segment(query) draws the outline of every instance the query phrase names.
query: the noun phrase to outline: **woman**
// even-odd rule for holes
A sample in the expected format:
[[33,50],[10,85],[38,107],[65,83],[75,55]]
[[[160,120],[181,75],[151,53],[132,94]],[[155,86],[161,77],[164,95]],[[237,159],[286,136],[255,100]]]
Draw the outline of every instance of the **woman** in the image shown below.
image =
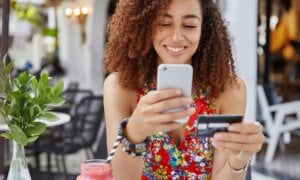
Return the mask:
[[[195,134],[195,124],[196,116],[200,114],[244,114],[246,102],[246,92],[244,83],[236,76],[228,37],[224,23],[214,3],[210,0],[128,0],[120,1],[109,27],[109,40],[107,45],[105,67],[111,73],[104,82],[104,101],[106,118],[108,150],[111,149],[117,136],[119,124],[121,123],[120,134],[124,137],[122,144],[124,151],[119,147],[112,162],[114,175],[118,179],[244,179],[246,166],[253,155],[260,150],[264,140],[261,130],[253,123],[237,123],[229,127],[229,132],[223,133],[216,133],[213,138],[198,138]],[[181,97],[181,91],[177,89],[155,90],[156,69],[160,63],[185,64],[191,64],[194,70],[193,85],[193,98]],[[167,109],[181,106],[191,104],[191,108],[177,112],[167,114],[162,112]],[[176,120],[190,115],[189,123],[185,124],[180,124],[173,122]]]

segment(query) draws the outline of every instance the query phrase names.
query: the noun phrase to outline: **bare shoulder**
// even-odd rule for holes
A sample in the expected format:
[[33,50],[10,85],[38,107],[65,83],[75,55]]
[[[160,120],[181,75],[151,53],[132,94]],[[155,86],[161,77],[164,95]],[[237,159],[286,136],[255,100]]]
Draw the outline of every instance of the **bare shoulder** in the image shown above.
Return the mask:
[[226,84],[224,92],[224,94],[230,95],[245,94],[246,92],[246,87],[245,83],[242,79],[238,77],[237,80],[237,84]]
[[104,84],[104,102],[105,104],[109,104],[117,108],[121,106],[123,110],[130,111],[131,111],[133,103],[134,101],[135,103],[136,96],[136,92],[134,92],[134,90],[127,89],[122,87],[120,84],[120,80],[118,74],[119,73],[112,73],[105,79]]
[[112,73],[105,79],[104,84],[104,91],[109,92],[117,92],[121,94],[122,95],[129,93],[131,93],[134,91],[129,89],[124,88],[120,85],[120,81],[118,73]]
[[220,113],[235,113],[244,114],[246,106],[246,98],[247,94],[246,90],[246,86],[244,82],[241,78],[238,77],[237,79],[237,83],[231,84],[226,84],[224,91],[223,91],[217,99],[216,102],[219,112]]
[[108,75],[104,82],[104,87],[116,86],[120,86],[119,82],[119,78],[118,73],[112,73]]

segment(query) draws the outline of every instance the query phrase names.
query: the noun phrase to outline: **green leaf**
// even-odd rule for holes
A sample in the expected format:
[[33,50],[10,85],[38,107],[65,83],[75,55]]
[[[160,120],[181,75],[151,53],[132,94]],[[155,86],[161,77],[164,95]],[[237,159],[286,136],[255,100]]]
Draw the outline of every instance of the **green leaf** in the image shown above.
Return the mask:
[[48,85],[48,74],[44,71],[42,71],[40,78],[40,82],[44,84],[42,85]]
[[26,72],[25,71],[21,73],[18,77],[18,81],[19,81],[21,85],[26,83],[28,78],[28,76]]
[[0,98],[4,98],[4,100],[7,96],[8,95],[4,92],[1,92],[0,90]]
[[20,110],[21,110],[17,103],[16,104],[11,106],[9,111],[9,115],[10,114],[15,117],[17,117],[21,116]]
[[32,78],[31,84],[32,92],[34,93],[34,97],[37,97],[38,95],[37,90],[38,84],[38,82],[36,78],[34,78],[33,80]]
[[6,74],[10,74],[13,70],[14,66],[14,63],[12,61],[5,67],[4,71]]
[[4,62],[1,58],[0,63],[0,70],[2,71],[4,68]]
[[2,124],[6,124],[5,115],[3,110],[1,108],[0,111],[0,123]]
[[0,78],[0,92],[3,93],[6,89],[5,83],[3,79],[4,78]]
[[38,117],[38,119],[41,119],[51,121],[53,122],[58,120],[58,118],[55,114],[48,112],[47,112],[43,114]]
[[18,77],[13,77],[10,75],[14,67],[14,63],[12,62],[6,65],[5,61],[0,61],[0,97],[2,98],[0,101],[0,120],[8,124],[10,132],[2,133],[1,136],[6,138],[15,140],[19,145],[25,145],[29,142],[35,141],[46,129],[46,125],[40,122],[36,122],[35,119],[39,118],[44,120],[53,121],[57,120],[58,117],[49,112],[54,106],[58,106],[63,105],[64,99],[60,97],[63,90],[63,81],[56,82],[53,86],[49,84],[50,78],[46,72],[41,73],[38,80],[34,75],[23,71]]
[[43,102],[45,101],[47,96],[46,85],[41,82],[43,81],[39,81],[38,85],[39,99],[41,103],[45,103]]
[[36,116],[42,112],[42,111],[41,107],[37,104],[36,103],[33,107],[34,111],[34,116]]
[[42,134],[45,130],[46,128],[46,124],[39,122],[35,122],[34,121],[33,126],[29,127],[25,130],[25,132],[28,137],[34,136],[38,136]]
[[27,93],[32,92],[32,81],[37,78],[31,74],[28,74],[27,82],[26,82],[25,86],[26,92],[29,92]]
[[64,84],[65,83],[61,80],[59,81],[57,81],[53,87],[54,94],[52,95],[58,96],[63,92]]
[[29,116],[31,120],[34,116],[34,109],[35,111],[34,107],[28,107],[29,115]]
[[16,125],[9,125],[9,127],[12,140],[13,139],[19,144],[25,146],[28,142],[26,134],[23,132],[21,128]]
[[40,137],[38,136],[33,136],[28,138],[28,143],[31,143],[35,141]]
[[8,132],[4,133],[1,133],[0,136],[7,139],[11,140],[12,138],[10,133]]
[[63,98],[59,97],[50,97],[52,98],[48,98],[47,104],[50,106],[60,106],[64,104],[65,100]]

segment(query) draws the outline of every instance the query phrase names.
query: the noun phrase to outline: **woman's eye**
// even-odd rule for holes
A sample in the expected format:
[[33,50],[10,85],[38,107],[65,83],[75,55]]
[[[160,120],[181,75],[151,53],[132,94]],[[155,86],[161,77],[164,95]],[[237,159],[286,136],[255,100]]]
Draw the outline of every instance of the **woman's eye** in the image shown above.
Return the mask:
[[183,25],[183,27],[188,28],[196,28],[198,26],[192,25]]
[[164,24],[160,24],[160,26],[165,27],[171,26],[171,24],[162,23]]

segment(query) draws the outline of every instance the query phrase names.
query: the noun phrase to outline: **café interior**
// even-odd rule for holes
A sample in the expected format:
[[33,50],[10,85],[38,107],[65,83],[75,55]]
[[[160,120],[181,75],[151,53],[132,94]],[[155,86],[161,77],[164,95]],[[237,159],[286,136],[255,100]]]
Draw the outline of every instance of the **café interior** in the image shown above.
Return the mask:
[[[44,133],[33,143],[28,144],[25,148],[25,155],[32,180],[54,180],[75,179],[80,173],[80,164],[84,161],[90,159],[107,159],[105,121],[103,103],[103,82],[106,76],[103,69],[104,50],[107,37],[106,32],[107,25],[118,3],[118,0],[0,0],[0,36],[1,60],[8,58],[14,62],[14,74],[19,74],[25,71],[37,75],[43,71],[48,72],[52,82],[63,81],[64,85],[62,96],[65,101],[63,105],[53,109],[60,120],[55,123],[49,123]],[[248,94],[246,117],[259,121],[263,126],[266,139],[262,149],[252,161],[247,179],[260,180],[289,180],[300,179],[300,43],[300,0],[248,0],[244,1],[226,0],[215,0],[228,26],[238,71],[246,83]],[[0,180],[6,179],[10,166],[14,147],[10,141],[0,136]],[[4,122],[0,118],[0,133],[7,131]]]

